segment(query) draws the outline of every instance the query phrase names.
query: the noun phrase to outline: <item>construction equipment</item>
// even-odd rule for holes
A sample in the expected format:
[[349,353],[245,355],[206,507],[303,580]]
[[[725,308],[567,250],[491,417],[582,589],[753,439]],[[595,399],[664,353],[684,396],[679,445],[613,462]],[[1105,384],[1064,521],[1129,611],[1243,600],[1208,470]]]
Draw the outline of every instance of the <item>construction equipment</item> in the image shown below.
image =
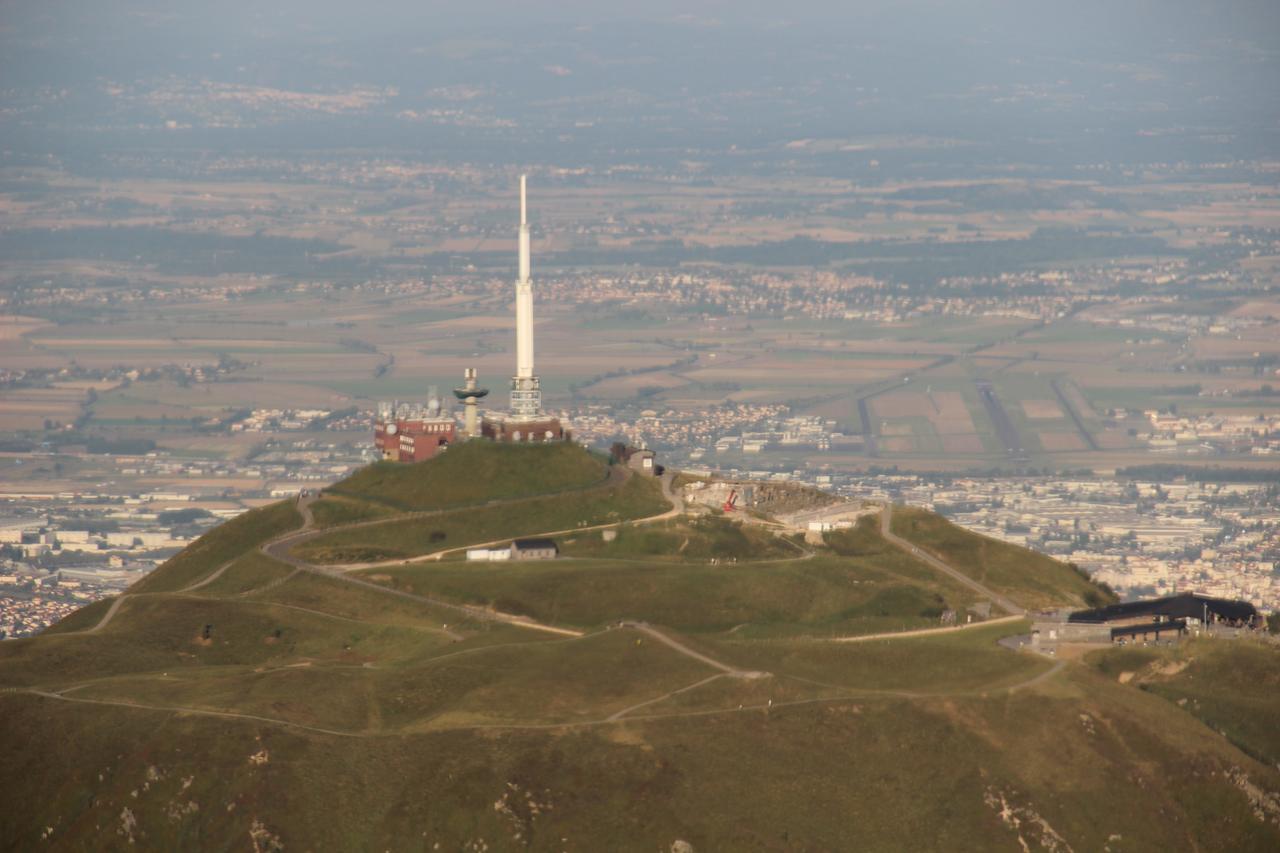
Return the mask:
[[722,505],[722,509],[726,512],[732,512],[737,510],[737,498],[738,494],[735,488],[730,493],[728,497]]

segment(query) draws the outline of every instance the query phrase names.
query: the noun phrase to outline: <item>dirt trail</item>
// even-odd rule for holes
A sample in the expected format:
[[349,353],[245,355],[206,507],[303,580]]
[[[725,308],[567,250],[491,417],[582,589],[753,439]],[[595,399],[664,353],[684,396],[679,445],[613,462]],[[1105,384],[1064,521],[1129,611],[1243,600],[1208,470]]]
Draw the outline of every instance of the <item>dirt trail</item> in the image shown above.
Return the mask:
[[1018,615],[1012,615],[989,620],[952,626],[904,631],[830,638],[830,642],[853,643],[877,640],[932,636],[985,627],[1022,620],[1025,617]]
[[[439,560],[449,554],[468,549],[486,547],[511,541],[511,536],[495,541],[451,548],[408,559],[320,567],[292,554],[293,547],[319,534],[385,523],[398,519],[406,520],[435,515],[453,510],[444,510],[409,514],[388,519],[360,522],[317,530],[313,529],[309,504],[304,516],[307,523],[301,530],[293,531],[259,546],[262,553],[299,571],[311,572],[380,592],[450,610],[482,621],[499,622],[519,627],[571,637],[581,637],[585,632],[550,625],[528,618],[491,609],[459,604],[430,596],[410,593],[350,575],[353,571],[401,566],[414,563]],[[641,519],[533,534],[541,538],[615,527],[625,524],[646,524],[675,517],[683,512],[683,502],[672,487],[674,473],[668,472],[660,480],[664,496],[671,502],[671,508],[659,514]],[[617,485],[633,474],[619,466],[613,466],[607,485]]]
[[[672,505],[671,509],[655,515],[638,519],[610,522],[595,525],[543,532],[529,535],[530,537],[547,538],[614,528],[629,524],[649,524],[680,516],[684,511],[684,502],[671,486],[675,474],[667,473],[659,480],[663,495]],[[334,571],[347,572],[400,566],[441,560],[447,556],[468,550],[488,548],[510,542],[513,537],[508,536],[496,540],[453,547],[413,557],[361,563],[339,564],[331,567]],[[324,533],[348,528],[344,526],[324,529]],[[627,470],[615,465],[615,470]],[[633,475],[623,474],[623,479]]]
[[679,653],[719,670],[724,674],[733,677],[750,679],[768,677],[769,673],[758,671],[740,669],[714,659],[693,649],[643,622],[631,621],[621,621],[620,627],[633,629],[643,633],[666,645]]
[[606,718],[606,722],[614,722],[622,719],[634,711],[662,702],[682,693],[696,689],[716,680],[726,677],[726,673],[718,673],[687,686],[669,692],[660,696],[644,701],[618,711]]
[[[721,673],[598,719],[556,723],[504,723],[443,726],[430,731],[563,731],[609,725],[684,719],[756,712],[775,713],[784,709],[816,704],[845,702],[856,699],[887,697],[921,700],[932,700],[949,696],[980,695],[989,692],[1015,692],[1041,684],[1058,674],[1067,664],[1059,660],[1049,669],[1015,684],[988,690],[969,690],[927,694],[898,691],[853,690],[841,695],[747,705],[742,703],[736,707],[652,714],[631,715],[635,711],[728,676]],[[157,705],[119,700],[95,699],[64,695],[75,687],[61,693],[37,688],[3,688],[0,693],[25,694],[60,701],[256,722],[341,737],[404,737],[406,733],[396,730],[341,730],[307,725],[279,718],[192,707]]]
[[15,689],[8,692],[25,693],[61,701],[117,707],[132,708],[154,711],[243,720],[282,726],[318,733],[342,737],[367,737],[372,733],[366,732],[347,731],[311,726],[277,718],[233,712],[175,706],[163,706],[119,700],[95,699],[68,696],[34,688],[28,689]]
[[[108,625],[115,616],[126,599],[135,597],[139,593],[123,593],[114,599],[108,610],[97,624],[81,631],[65,632],[65,635],[96,633]],[[225,573],[243,554],[223,564],[208,576],[176,591],[179,594],[191,592],[213,583]],[[314,521],[310,505],[317,499],[318,494],[312,494],[306,497],[298,497],[297,506],[303,520],[302,531],[313,527]]]
[[66,632],[69,633],[96,633],[105,627],[114,617],[129,594],[121,594],[113,600],[108,610],[97,624],[81,632]]
[[[816,682],[812,684],[842,691],[842,695],[727,708],[657,714],[633,713],[722,678],[755,679],[770,677],[772,673],[738,668],[698,651],[658,629],[639,621],[622,621],[617,626],[638,631],[677,652],[718,671],[694,683],[635,704],[600,719],[564,723],[486,724],[446,727],[450,730],[561,730],[630,722],[702,717],[722,714],[763,711],[882,695],[916,699],[985,692],[972,690],[933,694],[892,691],[864,690]],[[343,570],[318,567],[291,555],[289,547],[317,533],[309,506],[314,497],[299,502],[304,527],[263,544],[259,550],[299,571],[313,572],[378,592],[457,612],[478,620],[497,622],[558,635],[569,641],[595,635],[545,624],[528,618],[411,593],[345,574]],[[398,731],[347,731],[307,725],[279,718],[219,710],[67,696],[76,686],[57,692],[35,688],[9,688],[2,692],[31,694],[53,700],[242,720],[343,737],[402,736]],[[881,531],[888,541],[985,596],[1013,615],[981,623],[944,628],[838,638],[836,642],[858,642],[927,636],[1015,621],[1025,612],[1011,602],[891,532],[891,507],[886,506],[881,516]],[[644,519],[542,534],[546,536],[611,527],[626,523],[647,523],[677,516],[684,511],[683,503],[672,487],[673,474],[668,473],[662,480],[663,493],[673,505],[669,511]],[[993,689],[1012,692],[1041,684],[1061,671],[1066,662],[1058,661],[1054,666],[1013,685]],[[152,593],[148,595],[180,595],[203,587],[218,579],[231,563],[227,563],[205,578],[175,593]],[[94,633],[109,623],[129,594],[117,597],[97,625],[78,633]],[[479,647],[445,655],[477,653],[500,646]],[[334,530],[388,521],[384,519],[327,529]],[[416,559],[439,559],[446,551]],[[373,565],[402,565],[404,560]],[[799,681],[809,680],[778,674]]]
[[920,560],[964,585],[988,598],[1006,612],[1013,615],[1024,616],[1026,611],[1006,597],[999,594],[954,568],[932,554],[893,533],[891,528],[892,504],[886,502],[881,513],[881,534],[886,540]]

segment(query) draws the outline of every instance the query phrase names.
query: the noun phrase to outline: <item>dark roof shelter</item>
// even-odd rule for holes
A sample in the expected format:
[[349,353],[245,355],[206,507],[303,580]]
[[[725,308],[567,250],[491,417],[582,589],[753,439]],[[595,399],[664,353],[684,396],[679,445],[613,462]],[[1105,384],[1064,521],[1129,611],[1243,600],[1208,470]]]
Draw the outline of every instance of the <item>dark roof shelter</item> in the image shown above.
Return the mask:
[[1253,605],[1245,601],[1216,598],[1195,593],[1184,593],[1175,596],[1116,604],[1100,608],[1073,612],[1067,621],[1075,623],[1103,623],[1147,617],[1154,619],[1185,619],[1190,618],[1230,623],[1237,625],[1252,625],[1258,623],[1258,612]]
[[558,545],[553,539],[545,538],[522,538],[513,540],[513,545],[519,550],[554,550],[558,551]]
[[1183,634],[1187,631],[1185,619],[1173,619],[1175,620],[1159,621],[1134,625],[1126,625],[1111,628],[1111,638],[1113,642],[1122,638],[1131,638],[1136,639],[1140,637],[1145,641],[1148,637],[1153,635],[1158,642],[1162,634],[1174,632],[1179,635]]

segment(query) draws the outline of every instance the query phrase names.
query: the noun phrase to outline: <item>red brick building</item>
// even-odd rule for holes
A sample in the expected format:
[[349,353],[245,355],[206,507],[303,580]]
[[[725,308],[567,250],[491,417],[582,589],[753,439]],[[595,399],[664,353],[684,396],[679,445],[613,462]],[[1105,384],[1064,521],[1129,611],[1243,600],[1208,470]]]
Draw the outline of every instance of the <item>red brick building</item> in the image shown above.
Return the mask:
[[440,414],[438,402],[434,407],[408,406],[402,404],[380,405],[374,426],[374,443],[382,459],[394,461],[415,462],[426,460],[447,449],[457,438],[457,426],[452,416]]

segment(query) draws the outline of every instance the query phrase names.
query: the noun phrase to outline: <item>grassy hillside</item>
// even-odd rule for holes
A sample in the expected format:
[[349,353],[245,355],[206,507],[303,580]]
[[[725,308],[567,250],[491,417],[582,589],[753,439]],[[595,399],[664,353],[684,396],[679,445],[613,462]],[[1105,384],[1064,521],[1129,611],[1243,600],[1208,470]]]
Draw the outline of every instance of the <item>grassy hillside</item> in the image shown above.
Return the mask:
[[106,614],[112,605],[114,599],[108,598],[87,605],[75,611],[44,630],[42,635],[76,632],[93,628]]
[[699,633],[733,630],[739,636],[846,635],[935,627],[944,608],[962,609],[974,600],[976,594],[883,541],[874,525],[857,530],[860,556],[821,554],[812,558],[715,564],[691,558],[685,562],[591,559],[534,563],[427,563],[369,571],[365,574],[401,589],[438,595],[566,625],[591,626],[619,619],[640,619]]
[[396,515],[401,511],[382,502],[329,494],[325,494],[311,505],[314,521],[318,527],[329,527],[384,518]]
[[[185,671],[178,676],[97,680],[61,700],[28,694],[0,693],[9,741],[0,774],[7,796],[0,833],[16,849],[65,848],[426,850],[668,850],[678,838],[701,850],[873,850],[912,849],[995,850],[1274,849],[1280,829],[1249,791],[1275,796],[1280,775],[1250,760],[1209,729],[1163,700],[1081,669],[1055,675],[1044,688],[1008,692],[995,686],[1047,672],[1047,664],[994,649],[990,635],[901,642],[888,657],[877,645],[826,647],[811,661],[792,646],[742,643],[737,654],[766,662],[781,673],[755,682],[724,679],[660,700],[631,722],[582,725],[705,678],[707,670],[632,632],[612,632],[595,638],[488,647],[466,655],[422,646],[395,660],[366,648],[374,667],[342,665]],[[298,721],[295,727],[146,708],[197,704]],[[389,634],[383,648],[408,638]]]
[[243,595],[271,584],[279,583],[293,572],[292,567],[254,550],[237,559],[216,579],[194,591],[199,595],[217,597]]
[[326,533],[296,548],[294,554],[310,561],[327,564],[376,561],[408,557],[495,540],[650,516],[661,513],[671,505],[662,497],[660,485],[653,478],[631,477],[621,484],[574,491],[550,497],[519,499],[494,505],[449,511],[423,518],[390,519],[382,523]]
[[293,501],[288,500],[247,512],[209,531],[137,583],[129,590],[133,593],[175,591],[197,582],[228,562],[255,549],[261,544],[281,534],[300,527],[303,521]]
[[805,553],[804,549],[790,541],[776,536],[769,530],[723,517],[706,516],[698,518],[680,518],[658,524],[626,525],[616,529],[616,538],[606,542],[599,532],[559,537],[562,553],[570,556],[615,559],[636,559],[679,562],[684,561],[721,561],[732,562],[791,558]]
[[1032,550],[1002,542],[967,531],[932,513],[914,508],[894,508],[892,518],[892,529],[895,534],[936,555],[956,569],[1029,609],[1068,606],[1099,606],[1116,601],[1115,595],[1090,582],[1087,577],[1061,562]]
[[[291,504],[279,504],[215,530],[123,600],[113,619],[95,633],[54,633],[0,644],[1,839],[11,849],[502,850],[671,850],[678,839],[699,850],[1270,850],[1280,848],[1280,773],[1274,764],[1275,648],[1192,644],[1177,653],[1108,652],[1086,666],[1007,651],[995,641],[1027,627],[1018,621],[914,638],[864,635],[936,626],[942,608],[964,609],[975,594],[885,540],[871,521],[829,537],[814,554],[722,517],[627,529],[607,548],[596,533],[566,534],[565,547],[590,556],[542,563],[488,564],[442,561],[346,576],[286,565],[255,550],[258,543],[299,523]],[[661,510],[659,484],[636,476],[626,481],[323,533],[303,548],[422,549]],[[991,578],[1054,601],[1080,590],[1009,547],[983,540],[981,552],[961,557],[993,564]],[[489,605],[549,622],[537,629],[466,604]],[[97,623],[110,605],[99,604],[70,620],[84,628]],[[956,549],[947,527],[911,526]],[[377,492],[343,499],[355,507],[376,505]],[[222,565],[227,570],[200,589],[183,591]]]
[[1173,647],[1131,647],[1095,653],[1088,660],[1098,671],[1168,700],[1222,734],[1246,752],[1263,762],[1280,768],[1280,659],[1280,646],[1218,639],[1201,639]]
[[[457,444],[441,456],[416,464],[381,462],[370,465],[324,491],[328,494],[349,499],[347,507],[327,506],[328,498],[317,502],[318,520],[356,520],[350,502],[367,502],[392,511],[421,511],[473,505],[490,501],[552,494],[599,484],[606,477],[608,466],[604,459],[575,444],[566,442],[541,445],[508,444],[474,441]],[[366,513],[376,513],[379,509],[365,509]]]

